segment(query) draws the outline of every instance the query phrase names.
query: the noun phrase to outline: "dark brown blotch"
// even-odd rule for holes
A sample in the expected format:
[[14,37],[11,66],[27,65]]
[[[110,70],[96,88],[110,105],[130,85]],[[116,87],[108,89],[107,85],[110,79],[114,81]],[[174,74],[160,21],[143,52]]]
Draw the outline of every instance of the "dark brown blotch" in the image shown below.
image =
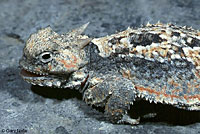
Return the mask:
[[156,43],[160,43],[164,41],[159,35],[160,34],[146,33],[140,34],[132,33],[131,33],[129,34],[130,38],[130,43],[134,45],[135,46],[139,45],[144,46],[151,45],[149,44]]
[[193,48],[194,47],[200,47],[200,40],[196,38],[191,37],[192,39],[191,43],[187,42],[187,38],[184,38],[185,41],[187,45]]
[[176,36],[179,37],[180,35],[180,33],[178,32],[172,32],[172,36]]

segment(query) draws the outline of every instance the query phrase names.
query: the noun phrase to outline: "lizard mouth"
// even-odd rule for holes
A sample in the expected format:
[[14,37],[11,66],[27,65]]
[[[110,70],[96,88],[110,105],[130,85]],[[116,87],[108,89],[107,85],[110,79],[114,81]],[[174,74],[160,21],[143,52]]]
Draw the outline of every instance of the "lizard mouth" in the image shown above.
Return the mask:
[[42,74],[34,72],[29,71],[24,69],[22,69],[20,73],[20,74],[24,80],[33,85],[45,86],[50,87],[60,87],[62,80],[61,80],[57,78],[54,78],[51,74],[51,76],[47,74]]
[[20,73],[22,76],[29,77],[41,77],[43,75],[36,74],[28,71],[24,69],[22,69]]
[[47,74],[42,74],[36,73],[29,71],[28,71],[24,69],[22,69],[20,73],[23,77],[40,77],[47,76]]

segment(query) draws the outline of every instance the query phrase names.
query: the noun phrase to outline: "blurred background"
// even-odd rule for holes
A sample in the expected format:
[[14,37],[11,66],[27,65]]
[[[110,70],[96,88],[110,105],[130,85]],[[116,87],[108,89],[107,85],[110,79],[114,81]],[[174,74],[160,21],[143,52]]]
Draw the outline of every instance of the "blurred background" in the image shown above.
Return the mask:
[[[200,0],[0,0],[0,129],[1,133],[3,129],[26,129],[28,133],[60,133],[64,134],[73,133],[97,133],[108,133],[112,134],[117,133],[122,133],[126,134],[133,133],[188,133],[193,134],[200,133],[200,123],[196,122],[185,126],[180,125],[172,126],[166,122],[158,123],[146,122],[136,127],[128,125],[115,125],[108,122],[104,122],[104,118],[101,112],[86,105],[81,99],[81,95],[77,92],[65,91],[57,89],[46,89],[38,87],[32,87],[21,79],[19,75],[18,61],[21,56],[25,42],[30,35],[39,29],[50,25],[57,33],[65,33],[72,29],[90,21],[90,24],[84,33],[92,37],[100,37],[124,30],[129,26],[136,27],[147,24],[147,22],[154,23],[159,21],[163,23],[172,23],[184,26],[184,25],[191,26],[195,29],[200,29]],[[68,95],[63,97],[63,93]],[[47,95],[54,94],[55,96]]]

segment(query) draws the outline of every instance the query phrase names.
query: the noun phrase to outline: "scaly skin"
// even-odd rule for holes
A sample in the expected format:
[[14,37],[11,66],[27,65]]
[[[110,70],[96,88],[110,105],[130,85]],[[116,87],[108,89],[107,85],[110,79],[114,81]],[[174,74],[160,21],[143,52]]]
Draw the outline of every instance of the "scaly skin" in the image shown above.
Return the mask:
[[170,104],[178,108],[189,110],[200,110],[200,32],[191,28],[177,26],[170,24],[148,24],[143,27],[135,29],[129,28],[127,30],[105,37],[92,39],[85,35],[80,34],[87,28],[88,23],[66,34],[60,35],[56,33],[49,27],[40,30],[36,33],[31,35],[26,44],[24,50],[24,54],[20,62],[22,68],[21,75],[24,80],[34,85],[63,88],[69,88],[76,89],[83,93],[83,97],[86,103],[97,106],[105,107],[105,113],[112,122],[116,123],[126,122],[132,124],[139,124],[139,119],[132,119],[128,116],[127,111],[135,100],[145,99],[145,100],[156,103]]

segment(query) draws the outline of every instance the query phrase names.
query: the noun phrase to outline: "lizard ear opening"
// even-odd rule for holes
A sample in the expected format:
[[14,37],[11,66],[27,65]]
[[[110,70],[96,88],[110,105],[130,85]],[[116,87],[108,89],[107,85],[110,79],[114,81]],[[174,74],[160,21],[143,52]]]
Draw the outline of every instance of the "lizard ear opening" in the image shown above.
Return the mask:
[[77,29],[74,29],[67,34],[72,36],[75,37],[83,33],[89,24],[89,22],[85,24],[80,27],[76,28]]

